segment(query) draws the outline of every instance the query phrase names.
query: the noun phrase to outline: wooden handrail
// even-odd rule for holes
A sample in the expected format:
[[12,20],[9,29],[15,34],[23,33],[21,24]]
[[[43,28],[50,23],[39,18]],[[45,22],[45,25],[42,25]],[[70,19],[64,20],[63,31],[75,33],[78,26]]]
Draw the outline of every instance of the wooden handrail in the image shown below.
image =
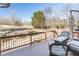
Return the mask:
[[44,32],[37,32],[35,33],[30,33],[26,34],[14,35],[4,36],[0,37],[0,39],[7,38],[15,37],[20,36],[32,35],[41,34],[42,33],[46,33]]

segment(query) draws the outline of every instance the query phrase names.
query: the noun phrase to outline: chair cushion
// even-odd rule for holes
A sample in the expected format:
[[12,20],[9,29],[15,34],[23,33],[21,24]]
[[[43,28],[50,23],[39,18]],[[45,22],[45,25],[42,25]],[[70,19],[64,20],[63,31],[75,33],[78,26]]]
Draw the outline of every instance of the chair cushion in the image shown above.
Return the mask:
[[79,41],[77,40],[70,40],[72,41],[68,42],[69,47],[74,50],[77,51],[79,51]]
[[60,36],[62,37],[58,37],[53,40],[57,41],[62,42],[68,39],[66,38],[68,37],[64,37]]
[[52,46],[51,51],[52,54],[61,56],[65,56],[66,54],[66,50],[64,50],[68,48],[65,47],[65,49],[61,46],[54,46],[56,45]]

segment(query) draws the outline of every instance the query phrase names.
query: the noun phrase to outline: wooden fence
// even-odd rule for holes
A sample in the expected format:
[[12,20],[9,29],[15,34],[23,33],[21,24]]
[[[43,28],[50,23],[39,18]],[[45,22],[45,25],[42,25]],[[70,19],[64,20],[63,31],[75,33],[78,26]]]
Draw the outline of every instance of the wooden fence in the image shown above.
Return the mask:
[[53,37],[58,36],[57,32],[55,31],[49,31],[45,32],[39,32],[26,34],[15,35],[11,36],[0,37],[0,54],[5,51],[13,49],[24,46],[25,45],[30,45],[30,46],[35,42],[40,42],[41,40],[45,40],[50,37]]

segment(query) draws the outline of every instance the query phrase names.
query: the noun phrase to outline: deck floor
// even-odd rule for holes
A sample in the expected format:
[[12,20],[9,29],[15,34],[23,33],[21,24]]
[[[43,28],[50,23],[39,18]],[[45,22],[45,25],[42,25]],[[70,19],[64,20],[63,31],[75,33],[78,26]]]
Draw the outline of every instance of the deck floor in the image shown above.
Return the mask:
[[24,46],[20,48],[13,49],[10,51],[4,52],[3,51],[2,56],[49,56],[49,51],[48,44],[50,44],[54,42],[53,39],[54,38],[50,38],[47,40],[45,40],[38,43],[35,43],[31,46]]

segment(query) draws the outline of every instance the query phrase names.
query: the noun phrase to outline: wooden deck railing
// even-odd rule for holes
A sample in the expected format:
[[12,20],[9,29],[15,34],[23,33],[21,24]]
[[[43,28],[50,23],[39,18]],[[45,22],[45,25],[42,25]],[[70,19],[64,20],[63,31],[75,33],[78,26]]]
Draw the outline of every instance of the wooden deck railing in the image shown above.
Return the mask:
[[55,31],[49,31],[45,32],[39,32],[26,34],[15,35],[11,36],[0,37],[0,55],[1,53],[2,52],[16,48],[26,45],[32,45],[33,43],[38,41],[39,43],[41,40],[45,40],[49,37],[55,37],[55,35],[58,36],[57,32]]

